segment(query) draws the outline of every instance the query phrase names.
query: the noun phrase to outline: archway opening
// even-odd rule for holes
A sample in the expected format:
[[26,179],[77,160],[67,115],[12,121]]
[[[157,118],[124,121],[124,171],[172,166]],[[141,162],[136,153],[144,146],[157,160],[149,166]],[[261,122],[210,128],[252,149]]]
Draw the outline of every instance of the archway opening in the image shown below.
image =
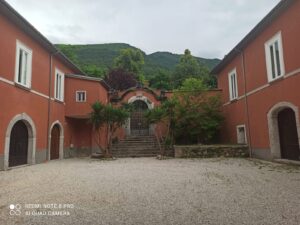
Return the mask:
[[137,100],[132,103],[133,107],[133,110],[130,117],[130,131],[131,135],[136,136],[144,136],[149,135],[149,123],[148,123],[146,118],[145,117],[145,113],[148,109],[148,105],[142,100]]
[[300,160],[300,154],[299,141],[297,129],[296,122],[295,112],[290,108],[286,108],[280,111],[279,111],[277,119],[278,121],[278,126],[280,145],[281,154],[281,158],[285,159],[296,160]]
[[27,126],[21,119],[20,121],[16,122],[12,128],[10,135],[9,154],[9,167],[12,167],[27,164],[28,162],[29,139],[29,134]]
[[58,124],[54,125],[51,131],[51,138],[50,155],[50,160],[59,159],[60,153],[60,128]]

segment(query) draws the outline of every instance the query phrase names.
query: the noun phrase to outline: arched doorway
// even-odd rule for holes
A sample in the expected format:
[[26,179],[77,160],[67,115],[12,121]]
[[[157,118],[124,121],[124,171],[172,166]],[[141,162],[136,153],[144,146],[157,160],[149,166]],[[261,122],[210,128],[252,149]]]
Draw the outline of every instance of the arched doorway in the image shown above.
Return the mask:
[[289,102],[279,102],[272,107],[269,111],[267,115],[268,119],[269,135],[271,155],[272,159],[277,159],[284,158],[282,159],[300,160],[300,151],[299,147],[300,143],[299,144],[300,138],[300,131],[299,112],[298,107],[293,104]]
[[295,112],[290,108],[285,108],[278,113],[278,119],[279,137],[280,141],[281,157],[285,159],[296,160],[300,160],[300,152],[298,134],[297,130]]
[[142,100],[137,100],[132,103],[134,109],[132,113],[131,112],[130,123],[130,131],[131,135],[138,136],[150,135],[149,134],[149,124],[146,119],[144,114],[148,109],[148,105]]
[[27,164],[28,156],[28,139],[29,135],[28,134],[28,130],[26,125],[23,121],[19,120],[21,121],[16,122],[12,128],[10,136],[9,153],[9,167],[12,167]]
[[55,125],[54,125],[51,131],[51,138],[50,155],[50,160],[57,159],[59,159],[60,147],[60,129],[58,124],[57,124]]
[[[22,163],[23,164],[35,164],[36,142],[36,128],[34,123],[30,116],[29,117],[26,113],[22,113],[15,116],[9,123],[7,127],[5,139],[4,156],[4,163],[3,167],[5,171],[6,170],[10,167],[20,163],[11,163],[11,166],[10,163],[10,154],[13,158],[14,157],[14,153],[10,153],[11,151],[15,151],[13,146],[15,143],[14,139],[15,140],[18,140],[17,136],[19,136],[14,132],[18,132],[13,130],[14,127],[16,130],[21,129],[23,130],[23,136],[21,137],[24,137],[25,131],[25,126],[27,129],[27,158],[25,163],[25,158]],[[10,140],[12,135],[12,133],[14,137],[12,137],[14,140]],[[19,128],[15,128],[15,125],[19,126]],[[26,138],[23,139],[26,140]],[[21,122],[23,123],[18,123]]]

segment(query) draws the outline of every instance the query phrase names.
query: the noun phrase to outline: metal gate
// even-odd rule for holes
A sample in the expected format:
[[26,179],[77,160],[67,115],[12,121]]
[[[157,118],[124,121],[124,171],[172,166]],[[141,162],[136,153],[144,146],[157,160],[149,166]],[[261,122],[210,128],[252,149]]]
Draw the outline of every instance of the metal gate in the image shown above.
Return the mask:
[[133,103],[134,110],[131,114],[130,121],[130,125],[131,135],[138,136],[149,135],[149,123],[148,123],[146,118],[145,117],[145,113],[148,109],[148,108],[147,104],[143,101],[142,100],[138,100],[134,102]]
[[9,167],[17,166],[25,164],[27,164],[28,146],[28,130],[26,124],[22,121],[18,121],[13,127],[11,133],[10,139],[9,156]]

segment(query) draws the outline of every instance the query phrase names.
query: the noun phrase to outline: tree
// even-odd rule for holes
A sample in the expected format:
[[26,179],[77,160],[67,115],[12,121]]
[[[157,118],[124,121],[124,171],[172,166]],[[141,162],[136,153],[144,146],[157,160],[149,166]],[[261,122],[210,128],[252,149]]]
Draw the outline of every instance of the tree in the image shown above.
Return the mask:
[[77,55],[75,53],[76,46],[70,45],[61,44],[57,45],[57,46],[64,55],[68,57],[68,59],[70,59],[73,63],[78,64],[79,64],[79,61]]
[[220,125],[223,119],[221,112],[221,103],[220,96],[213,94],[207,90],[207,88],[203,83],[203,79],[189,78],[184,80],[182,85],[179,89],[175,90],[173,97],[165,101],[158,107],[150,111],[146,115],[146,117],[150,123],[162,123],[166,125],[167,129],[165,144],[173,145],[174,143],[181,144],[208,143],[212,142],[216,136],[220,127]]
[[172,88],[171,79],[172,81],[170,73],[167,72],[167,71],[160,69],[149,79],[149,86],[156,89],[165,90],[171,90]]
[[221,112],[221,103],[220,96],[213,94],[207,91],[207,87],[203,84],[203,80],[192,78],[188,78],[190,79],[185,80],[176,95],[179,100],[177,100],[181,103],[177,105],[176,112],[176,119],[175,136],[178,143],[190,144],[191,143],[209,143],[213,140],[217,133],[220,127],[220,125],[223,119]]
[[[113,137],[118,128],[125,124],[129,116],[129,111],[122,107],[117,108],[112,106],[111,104],[105,105],[98,101],[91,105],[92,111],[90,114],[90,121],[92,124],[97,134],[97,144],[101,150],[105,158],[106,157],[112,157],[112,153],[110,151]],[[102,128],[106,128],[107,147],[106,148],[102,148],[100,144],[101,132],[100,132]]]
[[122,91],[128,89],[132,87],[136,87],[137,83],[137,81],[133,73],[127,72],[122,69],[114,69],[109,72],[109,73],[104,79],[109,86],[116,90]]
[[209,73],[209,69],[201,63],[201,64],[198,62],[196,58],[192,56],[190,50],[186,49],[183,56],[180,57],[180,62],[176,65],[174,75],[174,85],[176,88],[180,87],[183,81],[188,78],[192,78],[203,79],[206,77],[210,76]]
[[119,56],[115,58],[114,63],[115,68],[119,68],[122,69],[127,72],[135,74],[137,80],[141,81],[143,78],[142,70],[143,68],[144,62],[144,58],[143,54],[140,50],[136,49],[137,50],[129,48],[127,49],[122,49]]
[[97,144],[101,151],[102,152],[103,152],[105,156],[106,152],[106,148],[105,150],[101,145],[100,141],[101,137],[101,130],[105,123],[104,110],[105,112],[105,105],[98,101],[91,105],[92,110],[90,114],[89,122],[93,125],[93,129],[96,131],[95,140]]
[[85,65],[81,66],[82,70],[87,74],[94,77],[98,77],[103,78],[106,73],[106,69],[92,64],[87,64],[89,65]]
[[175,110],[176,106],[178,103],[176,98],[166,99],[160,106],[148,111],[145,116],[150,124],[152,124],[163,123],[167,128],[167,132],[164,140],[163,141],[164,145],[164,149],[160,149],[162,150],[161,155],[165,155],[165,148],[168,148],[173,146],[174,142],[174,130],[176,122],[175,114]]
[[108,147],[107,147],[109,155],[111,156],[110,150],[112,143],[113,137],[118,128],[125,124],[129,116],[129,113],[125,108],[121,107],[118,108],[114,107],[110,104],[109,104],[105,106],[105,109],[104,113],[106,121],[107,127],[108,132],[107,133]]
[[206,86],[204,85],[203,80],[195,78],[189,78],[185,80],[184,80],[181,87],[180,86],[179,90],[185,92],[194,92],[198,94],[198,93],[203,91],[206,90]]

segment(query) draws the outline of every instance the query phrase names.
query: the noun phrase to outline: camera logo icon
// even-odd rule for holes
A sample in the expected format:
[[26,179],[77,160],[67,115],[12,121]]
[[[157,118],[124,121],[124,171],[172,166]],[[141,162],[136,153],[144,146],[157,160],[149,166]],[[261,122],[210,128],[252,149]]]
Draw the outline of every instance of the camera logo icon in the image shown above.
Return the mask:
[[9,212],[10,215],[14,215],[18,216],[21,215],[21,208],[22,208],[20,204],[10,204],[9,207],[10,211]]

